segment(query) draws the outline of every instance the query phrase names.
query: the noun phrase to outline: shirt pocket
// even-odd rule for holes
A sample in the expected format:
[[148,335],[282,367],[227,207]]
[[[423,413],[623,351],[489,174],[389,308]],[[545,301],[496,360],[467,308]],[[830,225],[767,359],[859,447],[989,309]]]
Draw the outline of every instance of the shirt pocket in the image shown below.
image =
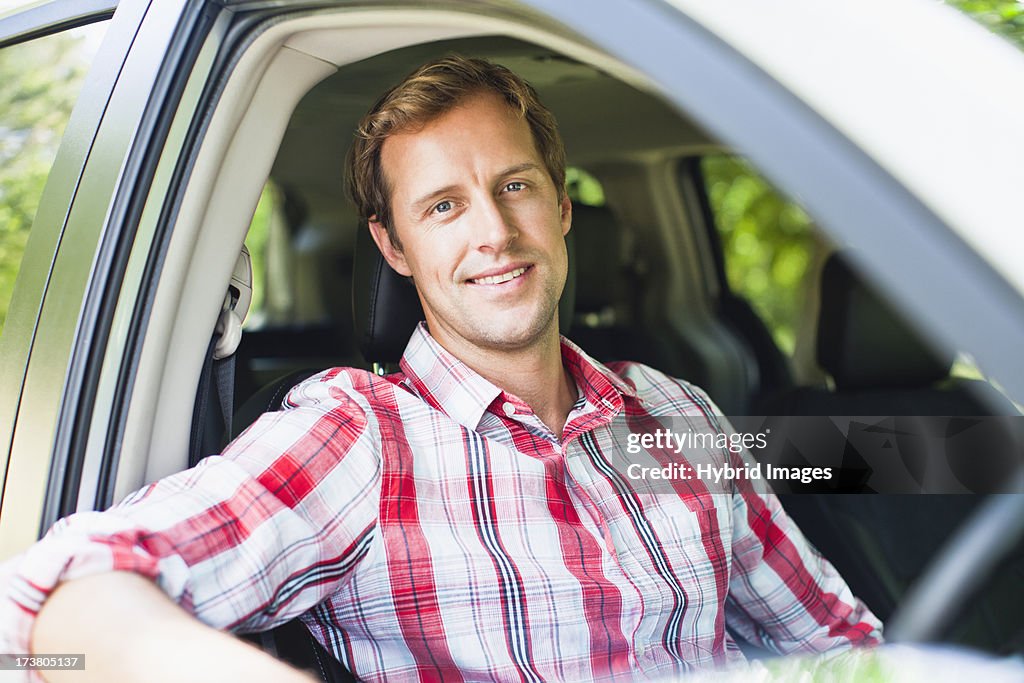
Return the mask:
[[731,527],[727,516],[723,521],[721,512],[729,509],[718,506],[692,509],[682,500],[668,501],[657,500],[655,504],[646,506],[641,520],[637,520],[635,537],[618,550],[628,556],[654,583],[667,582],[677,583],[684,588],[700,584],[701,590],[707,584],[728,577]]

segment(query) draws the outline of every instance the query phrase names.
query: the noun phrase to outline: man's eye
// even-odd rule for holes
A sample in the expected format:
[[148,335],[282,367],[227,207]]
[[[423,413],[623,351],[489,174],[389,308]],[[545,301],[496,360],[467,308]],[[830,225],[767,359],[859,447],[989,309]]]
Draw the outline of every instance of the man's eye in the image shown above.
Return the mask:
[[445,201],[441,202],[434,207],[434,213],[445,213],[450,211],[453,207],[452,201]]
[[506,185],[505,188],[507,191],[516,192],[523,190],[525,187],[525,183],[521,182],[511,182]]

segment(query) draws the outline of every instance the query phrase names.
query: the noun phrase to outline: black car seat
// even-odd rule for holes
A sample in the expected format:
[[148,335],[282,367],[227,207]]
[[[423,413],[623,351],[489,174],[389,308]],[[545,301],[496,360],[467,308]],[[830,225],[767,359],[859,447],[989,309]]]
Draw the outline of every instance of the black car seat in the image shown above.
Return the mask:
[[630,281],[628,270],[621,257],[623,245],[622,230],[610,208],[577,204],[573,206],[573,233],[577,234],[576,261],[577,292],[574,316],[567,336],[593,357],[602,362],[629,360],[643,363],[677,377],[692,376],[681,360],[671,339],[651,333],[636,322],[635,284]]
[[[776,417],[777,434],[787,434],[786,416],[892,416],[902,464],[910,475],[925,487],[936,475],[925,440],[900,439],[897,431],[922,434],[962,430],[985,417],[984,429],[975,429],[969,438],[944,440],[945,464],[965,492],[990,492],[998,490],[1019,464],[1019,454],[1013,450],[1014,435],[1008,419],[998,420],[991,416],[1013,416],[1018,414],[1012,403],[983,380],[950,377],[954,354],[931,347],[881,296],[859,279],[843,254],[833,254],[823,268],[816,351],[819,364],[832,378],[834,387],[800,387],[785,391],[761,404],[759,413]],[[858,493],[857,480],[848,476],[852,470],[847,466],[839,479],[850,483],[841,490]],[[799,461],[775,463],[801,466],[814,463]],[[843,442],[835,445],[846,450]]]
[[748,300],[724,288],[717,302],[717,314],[736,334],[748,348],[757,366],[756,377],[752,378],[750,389],[750,405],[756,404],[761,398],[790,389],[793,385],[792,371],[788,359],[778,347],[768,327],[751,305]]
[[[984,381],[950,378],[953,354],[938,352],[921,338],[894,309],[859,278],[843,254],[833,254],[824,267],[817,347],[818,362],[833,377],[834,387],[802,387],[786,391],[759,404],[758,412],[779,421],[801,416],[983,416],[1018,414],[1012,403]],[[939,546],[982,500],[980,495],[857,495],[804,493],[780,496],[785,508],[811,542],[836,566],[854,591],[884,620],[889,616],[906,588],[918,577]],[[1024,608],[1024,597],[1017,588],[997,587],[974,603],[975,610],[960,622],[962,640],[985,648],[996,639],[1000,625]],[[1010,436],[1002,442],[948,456],[961,459],[962,479],[982,490],[990,490],[1020,464],[1019,444]]]
[[834,388],[796,388],[776,394],[769,402],[776,414],[813,415],[1014,415],[1016,411],[1010,402],[984,381],[949,377],[954,355],[932,347],[882,298],[859,278],[848,263],[849,257],[837,252],[828,259],[822,272],[821,298],[816,347],[818,363],[833,378]]

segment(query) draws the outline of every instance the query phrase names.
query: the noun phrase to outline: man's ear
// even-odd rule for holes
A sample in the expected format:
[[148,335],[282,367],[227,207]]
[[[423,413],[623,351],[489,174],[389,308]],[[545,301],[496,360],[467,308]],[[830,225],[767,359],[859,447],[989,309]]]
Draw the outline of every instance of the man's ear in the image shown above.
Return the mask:
[[395,271],[404,276],[409,277],[413,274],[409,268],[403,252],[395,247],[392,243],[385,227],[373,218],[370,218],[368,223],[371,234],[378,248],[386,261]]
[[567,192],[563,192],[562,198],[560,204],[562,231],[563,237],[567,234],[571,228],[572,210],[572,204]]

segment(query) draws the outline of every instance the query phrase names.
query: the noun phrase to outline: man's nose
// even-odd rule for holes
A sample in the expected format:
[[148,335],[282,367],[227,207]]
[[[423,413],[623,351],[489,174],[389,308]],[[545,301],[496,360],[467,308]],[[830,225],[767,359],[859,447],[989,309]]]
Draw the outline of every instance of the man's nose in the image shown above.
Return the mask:
[[519,235],[512,218],[494,197],[487,197],[475,202],[475,214],[473,223],[474,238],[477,248],[485,250],[501,251],[507,248]]

